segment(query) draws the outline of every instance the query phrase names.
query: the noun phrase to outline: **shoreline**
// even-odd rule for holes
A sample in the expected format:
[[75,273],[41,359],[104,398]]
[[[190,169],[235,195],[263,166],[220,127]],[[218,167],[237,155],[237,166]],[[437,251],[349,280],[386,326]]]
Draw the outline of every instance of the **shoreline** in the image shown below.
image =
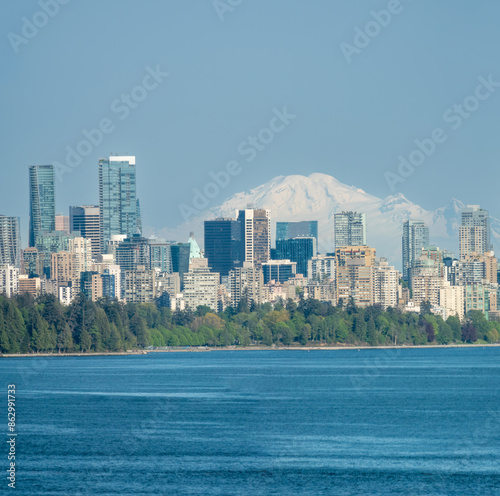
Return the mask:
[[475,348],[500,347],[500,343],[489,343],[487,344],[454,344],[442,345],[438,344],[434,345],[402,345],[380,346],[353,345],[341,346],[258,346],[241,346],[211,347],[197,347],[177,349],[132,350],[121,352],[98,352],[48,353],[8,354],[1,354],[0,358],[31,358],[42,357],[46,358],[53,357],[85,357],[108,356],[123,356],[144,355],[160,353],[174,353],[224,351],[329,351],[352,350],[380,350],[403,349],[425,349],[448,348]]

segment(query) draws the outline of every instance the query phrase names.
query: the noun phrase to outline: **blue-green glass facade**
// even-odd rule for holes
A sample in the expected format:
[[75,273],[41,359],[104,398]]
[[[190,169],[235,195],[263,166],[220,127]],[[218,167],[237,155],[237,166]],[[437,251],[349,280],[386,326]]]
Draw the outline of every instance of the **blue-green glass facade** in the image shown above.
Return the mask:
[[318,221],[314,220],[315,221],[300,221],[278,222],[276,224],[276,240],[283,240],[290,239],[301,236],[318,238]]
[[138,219],[138,204],[136,194],[136,174],[135,157],[129,156],[112,156],[99,160],[99,204],[101,219],[101,228],[103,244],[102,250],[113,235],[123,234],[129,236],[139,233],[140,223]]
[[20,228],[20,221],[18,217],[11,217],[0,215],[0,265],[7,264],[12,265],[16,267],[20,267],[21,261],[21,251]]
[[297,272],[307,277],[308,261],[314,256],[316,256],[316,238],[312,237],[298,237],[296,238],[276,241],[276,249],[275,256],[277,260],[287,259],[297,263]]
[[53,165],[34,165],[29,167],[29,185],[30,199],[29,222],[29,246],[34,248],[37,236],[44,232],[55,231],[55,200],[54,169]]
[[38,256],[41,258],[42,270],[43,275],[47,278],[51,278],[51,254],[63,251],[69,251],[69,241],[79,235],[79,233],[68,234],[62,231],[53,231],[51,232],[44,232],[37,236],[35,240],[35,246],[38,251]]

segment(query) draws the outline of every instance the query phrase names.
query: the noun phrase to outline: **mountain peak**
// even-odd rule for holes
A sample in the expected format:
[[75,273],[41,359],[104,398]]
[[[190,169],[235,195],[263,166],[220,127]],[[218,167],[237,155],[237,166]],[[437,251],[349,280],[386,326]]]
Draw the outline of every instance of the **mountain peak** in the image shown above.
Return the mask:
[[[377,254],[388,258],[391,264],[401,267],[401,248],[402,222],[408,219],[418,219],[424,221],[429,227],[433,243],[456,252],[457,234],[460,211],[464,205],[460,200],[453,198],[449,204],[433,211],[429,211],[412,202],[400,193],[382,199],[354,186],[348,186],[329,174],[313,173],[308,176],[296,174],[276,176],[265,183],[246,191],[238,193],[225,200],[221,205],[213,207],[174,229],[165,230],[162,234],[175,239],[183,239],[189,231],[203,232],[203,223],[206,219],[218,217],[234,217],[236,211],[245,208],[250,204],[270,210],[273,225],[272,234],[276,220],[285,221],[318,220],[319,234],[318,245],[319,251],[325,253],[334,249],[334,213],[351,210],[365,213],[367,220],[367,243],[377,249]],[[500,222],[499,229],[493,228],[500,233]]]

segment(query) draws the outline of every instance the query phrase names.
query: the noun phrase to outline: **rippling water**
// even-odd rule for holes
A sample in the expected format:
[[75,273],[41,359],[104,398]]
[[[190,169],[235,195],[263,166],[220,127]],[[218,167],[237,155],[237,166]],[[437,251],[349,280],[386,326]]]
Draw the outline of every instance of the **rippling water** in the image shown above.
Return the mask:
[[[500,348],[473,349],[342,350],[338,351],[225,351],[201,353],[163,353],[144,356],[6,359],[0,361],[0,371],[6,399],[7,383],[17,384],[17,494],[42,495],[344,495],[500,495]],[[3,460],[6,469],[7,447]]]

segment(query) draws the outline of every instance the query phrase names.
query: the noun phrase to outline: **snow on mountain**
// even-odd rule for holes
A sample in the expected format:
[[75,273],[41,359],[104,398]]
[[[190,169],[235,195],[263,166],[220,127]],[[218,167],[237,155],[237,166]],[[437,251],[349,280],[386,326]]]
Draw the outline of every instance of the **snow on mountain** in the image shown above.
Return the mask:
[[[460,211],[466,205],[454,198],[449,204],[433,211],[426,210],[420,206],[411,202],[400,193],[381,199],[358,188],[344,184],[328,174],[314,173],[309,176],[295,175],[275,177],[266,183],[248,191],[235,194],[220,205],[209,209],[174,229],[166,228],[154,233],[169,239],[185,240],[192,230],[200,243],[203,237],[203,221],[220,217],[234,218],[237,210],[245,208],[250,205],[254,208],[271,209],[273,240],[276,220],[285,221],[318,220],[319,230],[318,250],[323,253],[333,251],[334,247],[333,228],[334,213],[351,210],[365,213],[367,221],[367,243],[377,249],[377,255],[387,257],[390,263],[401,269],[401,248],[402,222],[407,219],[422,220],[429,226],[431,242],[441,247],[456,252],[458,251],[458,227],[460,220]],[[493,242],[500,241],[500,221],[492,217]]]

